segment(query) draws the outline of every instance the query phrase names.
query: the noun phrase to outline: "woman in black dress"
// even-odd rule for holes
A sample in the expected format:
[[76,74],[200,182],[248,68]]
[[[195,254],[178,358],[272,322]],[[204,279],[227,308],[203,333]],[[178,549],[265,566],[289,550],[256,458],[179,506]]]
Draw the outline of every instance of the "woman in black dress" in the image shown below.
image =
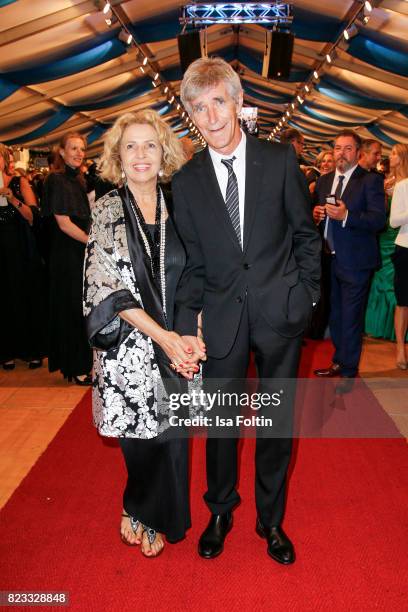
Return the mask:
[[175,541],[182,538],[190,524],[187,478],[187,438],[174,439],[169,435],[168,404],[160,402],[160,385],[180,392],[181,379],[174,370],[180,371],[189,379],[198,369],[190,359],[192,350],[179,335],[171,331],[176,287],[185,263],[185,255],[171,218],[171,202],[157,182],[168,181],[185,160],[180,144],[168,125],[151,109],[121,116],[106,135],[101,165],[101,177],[120,186],[98,200],[92,210],[93,221],[85,262],[84,304],[89,340],[95,348],[93,402],[94,421],[101,435],[119,438],[128,473],[127,485],[123,494],[122,537],[127,544],[140,544],[142,553],[150,557],[157,556],[164,547],[164,534],[168,540]]
[[86,336],[82,308],[82,281],[84,256],[90,223],[90,211],[84,181],[79,169],[84,159],[86,143],[84,137],[76,133],[66,133],[61,141],[55,170],[45,180],[42,207],[42,215],[50,218],[50,244],[49,267],[50,300],[49,327],[50,336],[49,345],[49,372],[60,370],[64,377],[81,385],[91,384],[90,372],[92,365],[92,354]]
[[27,180],[20,176],[14,176],[10,169],[10,150],[4,145],[0,143],[0,251],[2,296],[0,302],[0,321],[2,322],[0,336],[0,362],[5,370],[15,369],[15,357],[28,361],[30,370],[40,367],[46,351],[45,317],[46,319],[45,298],[44,266],[38,251],[32,228],[37,211],[36,198]]
[[391,203],[390,222],[391,227],[400,229],[395,240],[395,250],[392,257],[395,271],[394,282],[394,287],[396,302],[394,321],[395,328],[397,356],[396,354],[397,367],[403,370],[408,370],[408,363],[406,347],[408,324],[408,144],[399,143],[393,146],[390,157],[390,165],[394,173],[396,182]]

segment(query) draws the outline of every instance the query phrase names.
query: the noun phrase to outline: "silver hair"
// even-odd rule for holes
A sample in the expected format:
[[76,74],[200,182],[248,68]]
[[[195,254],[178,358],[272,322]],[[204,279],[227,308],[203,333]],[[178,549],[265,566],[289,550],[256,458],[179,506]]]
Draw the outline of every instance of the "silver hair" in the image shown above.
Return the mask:
[[191,63],[184,75],[181,85],[180,92],[181,101],[190,115],[192,110],[191,101],[199,95],[205,90],[218,85],[220,82],[224,82],[229,93],[236,103],[238,103],[242,92],[242,87],[239,76],[229,64],[224,59],[217,57],[212,58],[201,58]]

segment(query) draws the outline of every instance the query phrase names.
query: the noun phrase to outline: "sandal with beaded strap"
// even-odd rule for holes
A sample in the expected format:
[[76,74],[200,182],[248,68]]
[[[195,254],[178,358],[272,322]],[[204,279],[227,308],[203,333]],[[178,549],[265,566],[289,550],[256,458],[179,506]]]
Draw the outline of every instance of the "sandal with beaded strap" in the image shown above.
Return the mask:
[[[143,529],[142,534],[146,533],[150,546],[155,542],[157,535],[157,531],[143,524],[142,525]],[[142,552],[145,557],[151,558],[152,557],[156,557],[161,554],[164,548],[164,545],[159,552],[149,555],[143,552],[143,549]]]
[[[138,529],[141,524],[139,520],[133,517],[126,513],[122,513],[121,517],[126,518],[128,518],[130,522],[131,527],[134,534],[136,535]],[[133,546],[137,543],[133,544],[129,543],[122,533],[121,532],[121,537],[123,542],[130,546]],[[141,533],[143,534],[144,529]]]

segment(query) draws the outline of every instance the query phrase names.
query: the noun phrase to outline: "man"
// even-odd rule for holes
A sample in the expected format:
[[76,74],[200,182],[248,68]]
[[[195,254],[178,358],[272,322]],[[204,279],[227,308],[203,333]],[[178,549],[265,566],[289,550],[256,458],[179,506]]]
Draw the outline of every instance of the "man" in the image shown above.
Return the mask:
[[281,144],[291,144],[295,150],[298,161],[303,163],[303,159],[302,157],[304,146],[304,139],[302,134],[296,129],[292,128],[288,128],[281,133],[280,140]]
[[367,139],[362,141],[360,153],[359,165],[363,168],[368,171],[372,171],[376,172],[378,163],[381,161],[382,150],[382,146],[380,142],[374,139]]
[[357,374],[362,347],[362,339],[365,307],[372,271],[381,264],[377,242],[377,232],[384,228],[386,217],[384,199],[383,177],[376,173],[369,173],[358,165],[361,143],[360,137],[351,130],[345,130],[336,137],[334,151],[335,171],[321,176],[316,183],[316,199],[319,203],[314,209],[313,217],[324,224],[324,236],[326,247],[331,255],[331,302],[329,327],[335,350],[330,367],[315,370],[316,376],[327,377],[340,376],[344,379],[337,387],[337,392],[341,394],[351,390],[354,378]]
[[[186,338],[197,354],[197,316],[202,310],[202,327],[208,357],[203,366],[204,381],[246,379],[250,350],[254,351],[260,380],[296,377],[302,334],[311,315],[312,304],[318,300],[320,264],[320,239],[311,218],[308,196],[292,147],[273,144],[246,135],[239,129],[238,116],[244,99],[239,76],[224,60],[203,58],[190,65],[181,84],[181,97],[184,105],[209,146],[193,158],[173,179],[173,193],[176,224],[186,249],[187,261],[176,295],[175,329]],[[286,477],[291,451],[291,440],[288,436],[276,439],[258,438],[256,444],[256,477],[257,533],[268,540],[268,554],[280,563],[292,563],[295,557],[293,545],[282,529]],[[208,560],[222,553],[225,538],[232,525],[232,511],[239,501],[237,489],[237,438],[215,438],[209,435],[207,442],[207,491],[204,498],[211,513],[210,521],[199,542],[199,554]]]

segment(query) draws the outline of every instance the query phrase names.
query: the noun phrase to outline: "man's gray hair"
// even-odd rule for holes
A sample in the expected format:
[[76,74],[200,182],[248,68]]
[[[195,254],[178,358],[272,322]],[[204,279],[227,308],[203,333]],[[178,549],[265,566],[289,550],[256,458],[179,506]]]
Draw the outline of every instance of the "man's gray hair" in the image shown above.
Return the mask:
[[224,59],[217,57],[212,58],[201,58],[191,63],[184,75],[181,85],[180,92],[181,101],[190,115],[192,110],[191,101],[196,98],[204,91],[217,85],[222,82],[224,82],[231,97],[238,103],[242,91],[242,87],[239,76],[229,64]]

